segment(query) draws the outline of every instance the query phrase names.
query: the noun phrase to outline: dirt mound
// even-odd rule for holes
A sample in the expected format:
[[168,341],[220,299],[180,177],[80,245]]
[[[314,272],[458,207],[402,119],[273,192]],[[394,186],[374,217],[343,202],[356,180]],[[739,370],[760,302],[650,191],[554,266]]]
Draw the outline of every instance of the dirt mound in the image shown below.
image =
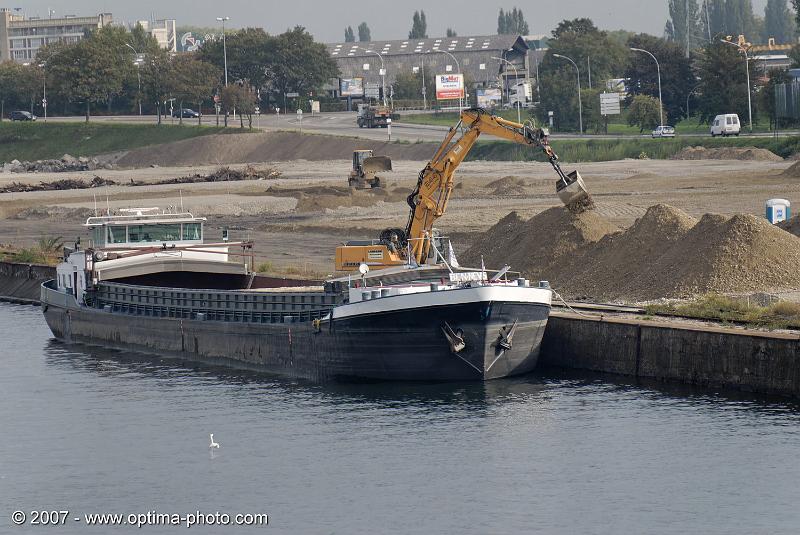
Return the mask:
[[782,172],[782,176],[785,176],[791,178],[800,178],[800,161],[798,161],[792,165],[788,168]]
[[488,266],[499,266],[505,263],[511,265],[512,269],[522,271],[532,278],[546,278],[554,282],[559,282],[565,279],[561,267],[575,251],[599,240],[608,234],[615,232],[619,229],[595,212],[591,211],[575,214],[562,207],[554,207],[543,212],[524,222],[514,211],[492,227],[482,236],[463,254],[462,264],[475,266],[480,264],[482,255]]
[[12,216],[10,219],[23,220],[38,220],[49,219],[61,221],[85,221],[87,218],[95,215],[95,210],[88,208],[75,208],[60,206],[38,206],[25,209]]
[[708,159],[715,160],[770,161],[784,161],[781,157],[766,149],[754,147],[732,147],[710,148],[699,146],[686,147],[671,157],[671,159],[678,160],[704,160]]
[[291,197],[297,199],[296,211],[301,213],[318,212],[344,207],[362,207],[373,206],[380,202],[398,202],[405,201],[411,190],[403,188],[388,189],[384,188],[374,188],[363,190],[359,190],[343,186],[312,186],[305,188],[283,188],[271,187],[266,190],[266,195],[274,197]]
[[563,209],[551,209],[525,222],[513,212],[480,237],[463,256],[466,264],[479,265],[481,252],[492,266],[508,263],[531,279],[548,279],[564,296],[619,301],[641,301],[669,297],[685,297],[709,293],[737,293],[800,289],[800,273],[795,267],[800,261],[800,238],[754,215],[737,215],[729,217],[707,213],[699,222],[681,211],[666,205],[657,205],[652,207],[627,230],[620,232],[594,212],[571,214]]
[[344,137],[283,132],[268,133],[222,134],[202,136],[170,143],[131,150],[117,161],[119,167],[139,168],[153,165],[166,166],[187,166],[294,160],[308,160],[313,161],[343,159],[350,159],[354,149],[372,149],[376,154],[383,155],[399,160],[428,160],[438,147],[431,143],[399,144]]
[[527,187],[527,183],[523,179],[513,176],[506,176],[502,178],[488,183],[485,187],[492,190],[494,195],[516,195],[525,193],[525,188]]

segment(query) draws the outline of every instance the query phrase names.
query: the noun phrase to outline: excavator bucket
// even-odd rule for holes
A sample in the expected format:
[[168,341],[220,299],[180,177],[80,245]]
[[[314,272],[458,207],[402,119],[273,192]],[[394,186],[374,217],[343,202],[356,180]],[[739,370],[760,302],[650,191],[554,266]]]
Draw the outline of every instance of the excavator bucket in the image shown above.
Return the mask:
[[592,201],[585,184],[579,172],[576,170],[559,179],[556,184],[556,191],[563,204],[569,208],[577,206],[587,207],[592,205]]
[[384,156],[374,156],[363,159],[362,169],[365,174],[374,174],[380,172],[392,170],[392,163],[391,158]]

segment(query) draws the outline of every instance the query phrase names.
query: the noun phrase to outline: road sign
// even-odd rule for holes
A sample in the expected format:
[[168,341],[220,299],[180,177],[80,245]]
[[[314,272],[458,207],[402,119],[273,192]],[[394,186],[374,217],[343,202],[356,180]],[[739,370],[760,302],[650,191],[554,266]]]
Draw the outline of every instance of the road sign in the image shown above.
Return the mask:
[[290,92],[286,93],[286,95],[287,98],[294,98],[299,97],[299,93],[297,92]]
[[621,113],[620,104],[620,93],[600,93],[601,115],[605,116],[612,115],[618,115]]
[[297,109],[296,114],[299,116],[297,117],[302,117],[303,113],[302,109]]
[[365,84],[364,89],[364,94],[366,98],[371,98],[376,99],[380,98],[380,88],[379,83],[373,82]]
[[42,105],[46,107],[47,105],[47,100],[48,99],[44,98],[42,100]]
[[219,103],[220,101],[220,96],[217,94],[215,94],[213,98],[214,103]]
[[256,115],[260,115],[261,111],[260,113],[260,108],[256,106],[254,111]]

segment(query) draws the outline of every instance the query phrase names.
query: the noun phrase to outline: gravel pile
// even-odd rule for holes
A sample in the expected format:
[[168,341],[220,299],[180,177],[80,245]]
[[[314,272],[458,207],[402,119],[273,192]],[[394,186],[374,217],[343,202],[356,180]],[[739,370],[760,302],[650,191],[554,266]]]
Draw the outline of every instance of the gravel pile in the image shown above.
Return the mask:
[[708,148],[700,146],[686,147],[671,157],[671,159],[678,160],[704,160],[708,159],[717,160],[779,161],[783,161],[783,158],[766,149],[754,147],[734,147]]
[[780,228],[796,236],[800,236],[800,215],[796,215],[790,219],[782,222],[777,225]]
[[800,238],[756,216],[746,215],[725,216],[709,214],[697,221],[681,211],[665,204],[652,207],[628,229],[620,231],[593,211],[575,214],[561,208],[553,208],[525,222],[515,214],[509,215],[479,238],[464,255],[465,264],[479,265],[481,251],[490,267],[507,263],[533,280],[547,279],[564,295],[574,298],[635,302],[670,297],[685,297],[710,293],[735,293],[800,289]]
[[783,171],[782,175],[787,177],[794,178],[800,178],[800,161],[798,161],[785,170]]
[[15,159],[10,162],[4,163],[0,169],[3,172],[21,173],[28,172],[62,172],[94,170],[103,168],[108,169],[112,169],[113,165],[109,163],[102,163],[97,158],[79,157],[77,158],[65,153],[60,159],[50,159],[31,161],[20,161]]

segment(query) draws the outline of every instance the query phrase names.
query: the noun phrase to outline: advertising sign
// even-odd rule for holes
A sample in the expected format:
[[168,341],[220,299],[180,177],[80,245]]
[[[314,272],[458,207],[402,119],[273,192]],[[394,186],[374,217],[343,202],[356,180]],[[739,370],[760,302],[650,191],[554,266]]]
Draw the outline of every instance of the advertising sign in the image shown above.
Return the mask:
[[459,99],[464,97],[464,82],[462,74],[441,74],[436,76],[436,97],[439,100],[454,99]]
[[360,97],[364,95],[363,78],[359,77],[354,78],[344,78],[340,79],[340,95],[345,97],[348,96],[356,96]]
[[500,88],[489,88],[487,89],[478,89],[476,94],[477,96],[477,106],[483,108],[491,108],[500,104],[502,99],[502,94]]

